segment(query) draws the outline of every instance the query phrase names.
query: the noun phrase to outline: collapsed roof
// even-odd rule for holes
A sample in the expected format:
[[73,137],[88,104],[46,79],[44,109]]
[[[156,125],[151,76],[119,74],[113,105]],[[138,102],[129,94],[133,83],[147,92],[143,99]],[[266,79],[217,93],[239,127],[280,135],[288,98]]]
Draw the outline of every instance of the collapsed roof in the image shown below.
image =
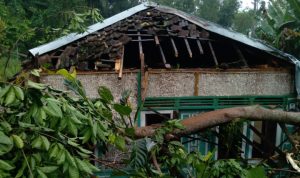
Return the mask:
[[265,65],[272,67],[277,67],[288,66],[292,63],[296,63],[297,59],[292,56],[264,44],[259,41],[249,38],[244,35],[224,28],[218,25],[187,14],[181,11],[152,3],[143,3],[89,27],[87,32],[80,34],[73,33],[41,46],[28,50],[33,57],[29,63],[25,63],[25,68],[47,65],[50,69],[68,68],[75,65],[80,70],[108,70],[124,68],[131,69],[145,67],[154,68],[232,68],[254,67]]

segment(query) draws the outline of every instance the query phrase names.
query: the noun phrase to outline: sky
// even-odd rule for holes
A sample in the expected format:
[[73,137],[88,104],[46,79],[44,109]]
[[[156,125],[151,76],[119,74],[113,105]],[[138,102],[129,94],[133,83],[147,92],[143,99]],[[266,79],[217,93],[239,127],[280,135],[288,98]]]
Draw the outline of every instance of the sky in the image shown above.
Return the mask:
[[[241,8],[242,9],[249,8],[253,8],[253,6],[252,1],[254,0],[241,0],[242,3]],[[268,3],[268,0],[265,0],[266,4]]]

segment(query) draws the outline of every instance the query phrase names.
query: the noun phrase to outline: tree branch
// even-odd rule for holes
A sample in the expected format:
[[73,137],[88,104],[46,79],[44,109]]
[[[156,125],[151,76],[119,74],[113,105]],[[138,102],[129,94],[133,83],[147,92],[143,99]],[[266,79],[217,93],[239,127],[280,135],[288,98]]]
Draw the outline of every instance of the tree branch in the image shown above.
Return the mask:
[[[204,113],[182,120],[181,123],[185,128],[184,130],[176,130],[172,133],[178,136],[182,136],[192,134],[215,126],[234,121],[237,121],[241,119],[256,121],[270,121],[286,123],[287,124],[300,125],[300,113],[293,112],[289,112],[278,110],[267,109],[261,106],[255,105],[256,106],[251,106],[230,108],[222,109],[214,111]],[[148,126],[137,128],[135,130],[135,135],[138,137],[150,137],[154,135],[156,130],[158,126],[157,125],[153,126]]]

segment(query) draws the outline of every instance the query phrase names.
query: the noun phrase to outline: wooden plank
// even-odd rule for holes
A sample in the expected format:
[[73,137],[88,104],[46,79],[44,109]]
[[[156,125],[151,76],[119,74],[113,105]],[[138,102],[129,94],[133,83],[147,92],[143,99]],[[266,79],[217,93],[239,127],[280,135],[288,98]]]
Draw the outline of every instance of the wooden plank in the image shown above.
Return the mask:
[[184,38],[185,44],[187,48],[189,55],[190,58],[194,57],[193,56],[189,43],[187,39],[188,38]]
[[179,56],[178,49],[177,48],[174,40],[172,36],[171,34],[170,36],[170,31],[168,27],[167,30],[167,31],[169,35],[171,42],[174,52],[174,55],[177,59]]
[[133,42],[145,42],[154,41],[154,39],[144,39],[140,40],[130,40]]
[[162,45],[158,45],[162,59],[164,64],[167,69],[171,68],[170,64],[167,63],[163,50],[161,46]]
[[146,89],[146,87],[143,81],[145,80],[145,62],[143,50],[141,34],[138,30],[137,35],[138,33],[139,47],[139,53],[140,63],[141,67],[140,65],[141,77],[141,96],[142,102],[146,99],[143,97],[143,93],[147,91],[145,91]]
[[197,43],[198,49],[199,47],[200,54],[204,54],[203,48],[201,44],[200,40],[197,39],[196,41]]
[[243,62],[245,67],[248,68],[248,64],[242,52],[236,44],[233,44],[233,46],[237,52],[239,59]]
[[140,60],[144,59],[141,57],[144,55],[143,51],[142,40],[140,35],[141,35],[139,31],[138,33],[138,38],[139,44],[139,48]]
[[170,38],[174,52],[175,57],[178,58],[179,56],[179,54],[174,40],[171,36]]
[[209,47],[211,51],[213,58],[214,61],[216,66],[218,66],[219,65],[217,59],[215,52],[212,45],[210,41],[208,41]]
[[160,43],[157,35],[155,35],[154,38],[156,45],[160,45]]
[[122,53],[120,61],[120,68],[118,78],[119,80],[122,79],[123,72],[124,62],[125,47],[123,45],[122,48]]

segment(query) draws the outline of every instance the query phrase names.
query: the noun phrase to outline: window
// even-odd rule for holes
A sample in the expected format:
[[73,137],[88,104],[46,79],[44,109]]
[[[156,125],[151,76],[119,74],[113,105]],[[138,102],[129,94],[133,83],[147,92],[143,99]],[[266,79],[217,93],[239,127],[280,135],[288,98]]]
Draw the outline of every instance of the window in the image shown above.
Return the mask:
[[141,112],[141,119],[140,126],[146,126],[154,124],[159,124],[165,122],[170,119],[173,119],[173,115],[174,115],[172,110],[165,110],[163,111],[156,111],[158,112],[150,111],[145,111]]

